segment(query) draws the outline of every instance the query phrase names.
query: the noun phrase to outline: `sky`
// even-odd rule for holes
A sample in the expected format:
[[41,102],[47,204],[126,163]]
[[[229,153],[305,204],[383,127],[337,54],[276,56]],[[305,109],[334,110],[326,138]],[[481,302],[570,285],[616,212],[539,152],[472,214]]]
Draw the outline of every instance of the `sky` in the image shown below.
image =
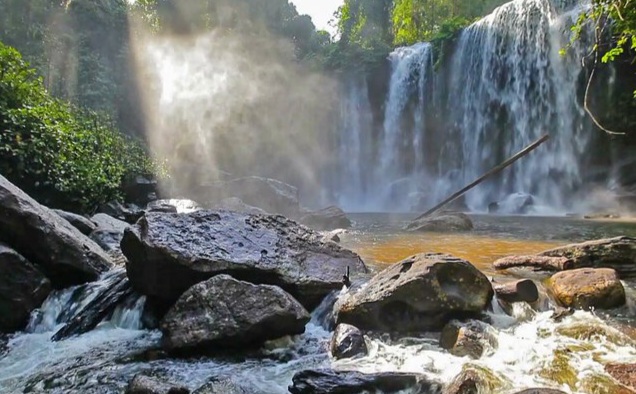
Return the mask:
[[336,33],[334,29],[327,24],[333,17],[333,15],[339,6],[343,4],[344,0],[290,0],[296,7],[299,14],[306,14],[312,17],[312,21],[316,26],[318,30],[326,30],[333,34]]

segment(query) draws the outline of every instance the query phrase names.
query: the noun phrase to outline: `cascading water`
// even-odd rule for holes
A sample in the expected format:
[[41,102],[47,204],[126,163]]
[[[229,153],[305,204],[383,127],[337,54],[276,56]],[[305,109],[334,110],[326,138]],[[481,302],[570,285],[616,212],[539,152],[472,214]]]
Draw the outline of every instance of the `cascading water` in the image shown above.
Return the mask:
[[[502,6],[486,17],[462,31],[455,46],[441,60],[440,70],[434,71],[431,46],[425,43],[398,49],[390,55],[391,77],[385,105],[382,135],[371,154],[363,151],[349,152],[341,166],[348,169],[342,185],[371,183],[364,194],[351,194],[348,188],[340,189],[340,202],[348,209],[402,210],[427,208],[470,182],[544,134],[550,134],[550,141],[499,176],[485,182],[466,195],[468,207],[476,211],[485,210],[489,203],[503,200],[513,193],[534,196],[535,208],[545,208],[543,212],[561,212],[572,207],[571,195],[582,186],[583,154],[590,141],[591,128],[580,102],[583,48],[576,47],[565,56],[559,52],[569,44],[569,28],[579,14],[581,5],[560,4],[546,0],[516,0]],[[361,117],[350,105],[342,129],[345,135],[355,132],[359,145],[371,144],[366,140],[377,137],[360,129],[368,126],[350,120]],[[355,97],[364,96],[364,90],[358,90]]]

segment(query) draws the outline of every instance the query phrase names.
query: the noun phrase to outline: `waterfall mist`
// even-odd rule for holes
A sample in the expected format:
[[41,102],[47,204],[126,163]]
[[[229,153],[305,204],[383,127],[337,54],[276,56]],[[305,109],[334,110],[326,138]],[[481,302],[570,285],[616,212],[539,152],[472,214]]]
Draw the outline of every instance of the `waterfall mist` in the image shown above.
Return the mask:
[[[248,30],[219,27],[200,32],[194,31],[161,34],[139,31],[133,38],[134,51],[141,81],[147,125],[147,139],[154,155],[168,164],[172,177],[162,185],[165,193],[172,196],[186,196],[206,202],[205,195],[199,195],[202,186],[227,176],[237,177],[255,175],[275,178],[297,186],[308,203],[319,201],[324,188],[321,183],[326,166],[332,162],[329,149],[337,96],[337,81],[310,70],[296,61],[293,44],[268,33],[267,28],[254,24]],[[183,10],[179,10],[181,17],[192,15],[193,10]]]

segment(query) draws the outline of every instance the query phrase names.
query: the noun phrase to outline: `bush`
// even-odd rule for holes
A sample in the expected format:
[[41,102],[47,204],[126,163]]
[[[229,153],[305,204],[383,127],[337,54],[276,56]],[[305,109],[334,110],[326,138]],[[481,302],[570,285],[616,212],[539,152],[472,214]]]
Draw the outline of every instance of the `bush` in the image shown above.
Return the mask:
[[0,43],[0,173],[44,204],[65,209],[88,212],[94,210],[98,205],[121,197],[120,185],[124,179],[135,174],[146,174],[153,171],[153,166],[141,144],[119,133],[108,119],[93,112],[82,110],[60,100],[52,98],[46,91],[42,80],[16,50]]

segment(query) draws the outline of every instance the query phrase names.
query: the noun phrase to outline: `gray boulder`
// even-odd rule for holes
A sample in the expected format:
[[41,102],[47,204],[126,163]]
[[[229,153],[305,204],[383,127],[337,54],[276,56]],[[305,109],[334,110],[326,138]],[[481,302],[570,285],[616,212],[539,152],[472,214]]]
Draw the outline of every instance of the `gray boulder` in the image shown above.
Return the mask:
[[54,209],[53,211],[68,222],[79,230],[85,235],[89,235],[97,227],[92,221],[85,217],[80,215],[65,211],[61,210]]
[[407,225],[405,229],[409,231],[430,232],[454,232],[469,231],[473,229],[473,224],[470,218],[466,214],[459,212],[443,212],[432,216],[428,216],[412,222]]
[[284,217],[255,215],[225,211],[201,211],[185,214],[166,214],[148,213],[131,229],[126,230],[120,246],[128,260],[127,271],[132,285],[140,293],[169,303],[173,302],[186,290],[195,284],[219,274],[228,274],[238,279],[258,284],[270,284],[279,286],[291,294],[309,309],[315,308],[330,291],[342,288],[342,276],[349,266],[352,273],[366,272],[366,267],[358,255],[335,244],[321,242],[319,234]]
[[333,357],[337,359],[350,358],[361,355],[367,355],[368,351],[363,334],[358,328],[347,324],[339,324],[336,328],[332,336],[330,344],[330,350]]
[[113,264],[109,258],[98,245],[65,220],[48,208],[41,205],[0,175],[0,240],[21,254],[29,261],[37,266],[51,281],[54,287],[62,288],[95,280],[102,273],[111,268]]
[[299,222],[312,228],[318,230],[348,229],[353,225],[343,210],[335,206],[331,206],[320,210],[306,213],[300,218]]
[[42,274],[40,270],[15,251],[0,243],[0,332],[9,333],[23,329],[26,325],[32,311],[40,307],[51,291],[51,285],[48,279]]
[[449,255],[437,254],[418,254],[389,267],[376,275],[362,288],[342,300],[337,307],[337,322],[351,324],[364,330],[407,333],[439,330],[451,319],[478,315],[490,305],[494,292],[488,278],[467,261]]
[[217,349],[242,348],[261,345],[266,341],[289,335],[295,335],[303,333],[310,316],[303,306],[290,295],[276,286],[264,285],[256,285],[246,282],[239,281],[227,275],[219,275],[194,286],[184,293],[163,319],[160,325],[163,336],[163,345],[166,350],[178,353],[202,353]]

